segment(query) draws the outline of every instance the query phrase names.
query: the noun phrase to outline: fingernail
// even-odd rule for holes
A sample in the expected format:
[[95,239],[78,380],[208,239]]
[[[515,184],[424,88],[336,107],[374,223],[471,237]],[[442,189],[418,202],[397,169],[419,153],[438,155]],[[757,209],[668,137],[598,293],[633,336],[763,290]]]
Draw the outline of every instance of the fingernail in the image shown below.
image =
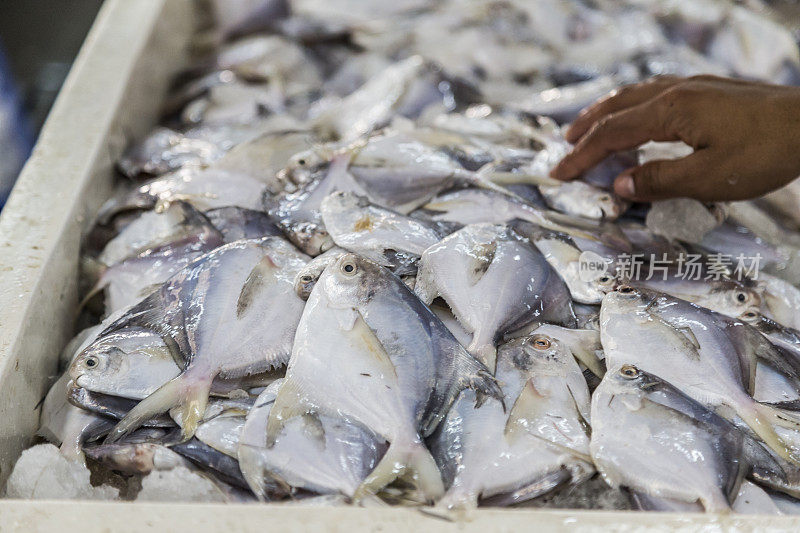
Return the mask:
[[631,198],[635,196],[635,187],[633,178],[631,173],[623,173],[616,181],[616,190],[619,195],[625,197]]

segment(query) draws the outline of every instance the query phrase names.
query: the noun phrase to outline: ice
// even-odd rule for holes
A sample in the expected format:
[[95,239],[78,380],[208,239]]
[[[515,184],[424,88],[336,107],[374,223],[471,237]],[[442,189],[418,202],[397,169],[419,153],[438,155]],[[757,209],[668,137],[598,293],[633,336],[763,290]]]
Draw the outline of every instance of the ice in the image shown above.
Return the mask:
[[41,444],[24,451],[14,467],[6,487],[6,495],[10,498],[41,499],[76,499],[111,500],[119,498],[119,490],[106,486],[93,487],[90,483],[90,471],[80,462],[68,459],[62,455],[57,447],[51,444]]
[[668,160],[681,158],[690,154],[694,151],[692,147],[682,142],[653,142],[651,141],[641,146],[638,151],[639,165],[655,160]]
[[670,240],[679,240],[691,243],[699,243],[706,234],[720,225],[722,218],[714,208],[710,209],[700,202],[696,200],[685,198],[653,202],[646,218],[646,225],[653,232]]
[[142,487],[136,499],[138,501],[172,502],[225,502],[229,500],[228,495],[216,484],[206,477],[183,466],[179,466],[173,469],[162,471],[155,470],[142,479]]

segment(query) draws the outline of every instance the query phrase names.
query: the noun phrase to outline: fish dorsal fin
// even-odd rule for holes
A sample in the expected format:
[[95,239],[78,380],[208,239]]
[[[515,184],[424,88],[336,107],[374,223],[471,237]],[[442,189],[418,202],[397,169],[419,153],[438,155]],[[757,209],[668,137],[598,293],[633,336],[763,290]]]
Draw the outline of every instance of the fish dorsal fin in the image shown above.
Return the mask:
[[497,249],[497,240],[486,243],[478,243],[472,249],[472,253],[469,255],[470,259],[468,263],[467,277],[471,286],[475,285],[480,281],[491,265],[495,257]]
[[537,390],[532,379],[528,379],[522,389],[509,413],[504,432],[507,440],[511,443],[517,440],[523,435],[528,433],[527,426],[527,420],[538,413],[543,405],[543,401],[546,397]]
[[243,284],[237,303],[237,318],[241,318],[250,306],[259,292],[269,280],[274,279],[274,274],[278,267],[270,256],[266,255],[254,266]]

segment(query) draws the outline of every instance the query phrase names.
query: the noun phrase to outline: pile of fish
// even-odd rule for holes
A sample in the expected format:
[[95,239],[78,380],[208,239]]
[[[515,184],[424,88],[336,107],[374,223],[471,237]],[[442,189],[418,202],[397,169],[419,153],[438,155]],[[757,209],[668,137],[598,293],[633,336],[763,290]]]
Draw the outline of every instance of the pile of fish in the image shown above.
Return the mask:
[[[198,61],[180,79],[166,104],[163,125],[130,147],[119,162],[121,190],[105,204],[85,242],[83,316],[98,320],[69,343],[61,359],[65,371],[44,400],[40,433],[71,460],[148,483],[152,476],[180,467],[210,479],[228,501],[328,498],[334,502],[463,507],[536,503],[592,485],[590,494],[619,493],[618,508],[795,513],[800,495],[800,264],[800,186],[757,201],[708,206],[686,200],[632,206],[608,190],[614,177],[638,158],[680,153],[682,146],[656,144],[641,152],[614,155],[579,181],[561,184],[547,178],[550,170],[570,148],[561,131],[582,107],[619,85],[656,75],[720,74],[787,83],[800,82],[800,54],[792,35],[762,8],[719,1],[413,0],[272,0],[228,2],[210,1],[212,25],[197,37]],[[638,276],[626,275],[622,257],[656,255],[670,275],[663,279],[647,262]],[[760,257],[760,271],[717,268],[707,260],[722,255]],[[687,253],[702,258],[697,278],[676,275]],[[587,254],[607,266],[595,277],[584,272]],[[598,506],[593,497],[564,505]],[[666,227],[680,213],[680,228]],[[688,228],[688,238],[669,233]]]

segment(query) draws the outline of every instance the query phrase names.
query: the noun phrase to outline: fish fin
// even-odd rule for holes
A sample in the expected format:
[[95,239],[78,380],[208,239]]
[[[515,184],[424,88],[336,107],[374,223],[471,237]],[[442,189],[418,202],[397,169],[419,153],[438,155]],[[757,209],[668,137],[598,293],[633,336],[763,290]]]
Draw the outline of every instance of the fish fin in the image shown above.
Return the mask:
[[792,450],[786,441],[776,433],[774,426],[785,427],[796,429],[800,426],[800,422],[795,416],[764,404],[754,403],[754,409],[736,409],[737,413],[744,421],[768,447],[774,451],[777,455],[795,465],[800,466],[800,455]]
[[505,413],[506,407],[504,397],[499,385],[494,377],[487,368],[478,371],[468,379],[466,388],[474,390],[476,394],[476,407],[480,407],[480,405],[484,403],[487,398],[494,398],[500,402]]
[[480,341],[477,331],[473,338],[473,340],[467,348],[467,351],[473,355],[490,369],[495,369],[497,350],[493,343],[484,343]]
[[679,332],[683,334],[696,350],[700,350],[700,344],[695,335],[690,327],[675,327]]
[[[117,424],[105,439],[104,443],[115,443],[136,429],[153,416],[163,413],[175,406],[181,406],[184,420],[183,436],[188,439],[193,433],[204,412],[210,386],[210,381],[199,381],[193,386],[188,383],[187,374],[183,373],[165,384],[134,406]],[[187,429],[192,431],[187,438]]]
[[237,310],[236,315],[238,319],[244,314],[268,279],[272,278],[274,273],[278,267],[269,255],[265,255],[253,268],[244,282],[237,301]]
[[94,286],[78,304],[78,311],[81,311],[88,303],[91,299],[101,292],[107,287],[110,282],[106,276],[110,270],[106,270],[106,271]]
[[508,493],[487,499],[482,501],[483,504],[494,506],[507,506],[527,501],[551,492],[556,489],[570,483],[573,478],[572,473],[567,469],[559,469],[548,473],[532,482]]
[[288,378],[286,378],[280,388],[274,402],[269,414],[266,431],[266,444],[267,448],[272,448],[281,432],[285,423],[289,420],[295,417],[304,415],[309,411],[301,402],[301,396],[300,391],[295,382]]
[[509,415],[504,430],[504,434],[509,443],[517,440],[521,434],[527,434],[526,423],[523,421],[529,419],[531,413],[539,412],[540,400],[545,397],[536,389],[532,379],[528,379],[524,385],[518,397],[509,411]]
[[605,365],[603,361],[597,357],[597,351],[593,350],[575,349],[570,349],[571,353],[576,360],[581,363],[593,374],[599,378],[602,379],[606,371]]
[[554,179],[544,175],[540,175],[522,172],[508,172],[489,170],[491,171],[483,171],[479,170],[478,173],[484,178],[497,185],[504,185],[525,184],[541,186],[560,186],[563,182]]
[[413,481],[421,494],[429,501],[434,501],[440,498],[444,493],[444,488],[440,472],[433,457],[421,441],[417,440],[407,445],[393,442],[379,463],[357,489],[353,496],[354,501],[360,501],[369,495],[374,494],[396,479],[405,475],[410,470],[413,475]]
[[582,411],[568,383],[566,385],[567,390],[572,400],[578,420],[585,433],[587,437],[591,438],[592,429],[591,425],[589,421]]
[[427,273],[425,269],[419,268],[414,287],[414,291],[417,297],[424,303],[429,306],[440,294],[435,282],[433,273]]
[[437,369],[436,382],[444,385],[435,388],[429,400],[419,426],[419,433],[424,437],[429,436],[436,428],[459,393],[466,388],[474,390],[478,398],[483,402],[483,396],[495,398],[505,407],[503,393],[494,377],[488,368],[469,353],[453,338],[449,348],[453,351],[452,357],[453,363],[445,367]]
[[475,286],[483,277],[491,265],[495,257],[497,248],[497,241],[494,240],[488,243],[478,243],[471,251],[468,255],[469,265],[467,273],[467,279],[471,286]]

